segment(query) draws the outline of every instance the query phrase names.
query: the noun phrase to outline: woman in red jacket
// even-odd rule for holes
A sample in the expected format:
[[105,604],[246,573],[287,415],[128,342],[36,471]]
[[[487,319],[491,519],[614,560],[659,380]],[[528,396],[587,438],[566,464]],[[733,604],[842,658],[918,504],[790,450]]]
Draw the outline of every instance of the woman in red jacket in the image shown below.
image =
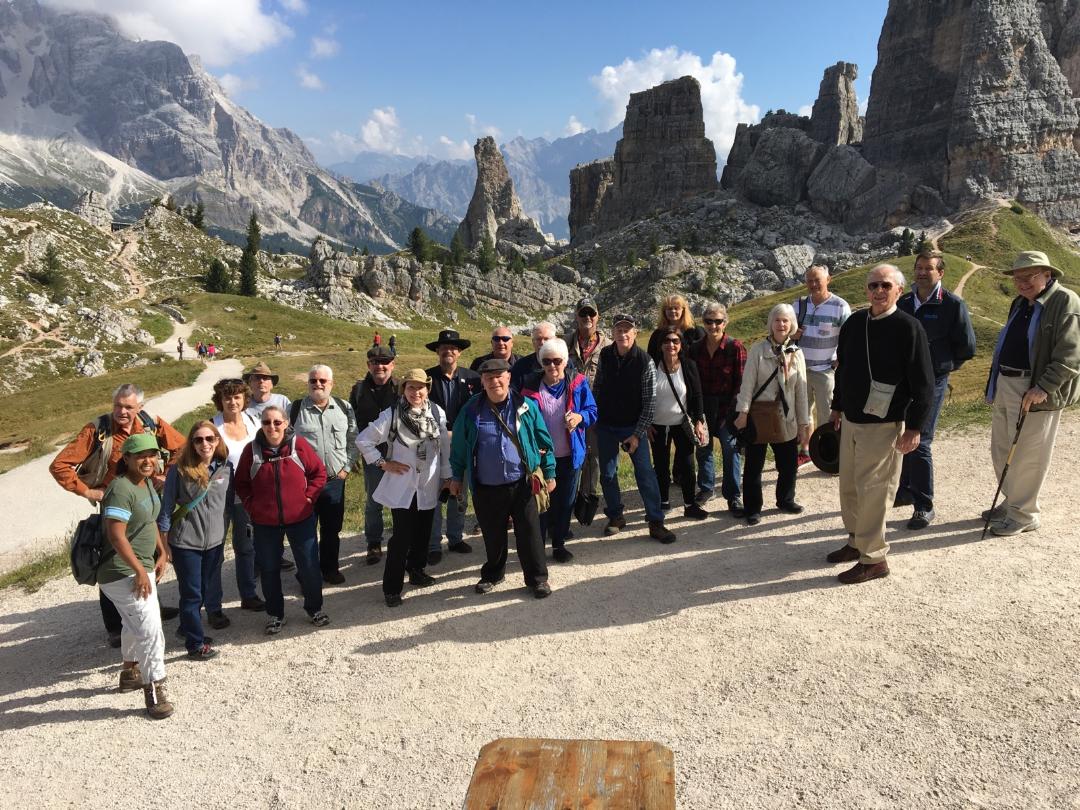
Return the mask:
[[317,453],[305,439],[294,435],[284,412],[276,406],[270,406],[261,413],[261,428],[240,456],[235,479],[235,488],[252,522],[257,567],[260,573],[267,614],[266,634],[279,634],[285,620],[280,571],[284,538],[289,538],[304,596],[304,608],[313,623],[321,627],[329,623],[329,617],[323,612],[322,579],[319,561],[313,505],[326,481],[326,470]]

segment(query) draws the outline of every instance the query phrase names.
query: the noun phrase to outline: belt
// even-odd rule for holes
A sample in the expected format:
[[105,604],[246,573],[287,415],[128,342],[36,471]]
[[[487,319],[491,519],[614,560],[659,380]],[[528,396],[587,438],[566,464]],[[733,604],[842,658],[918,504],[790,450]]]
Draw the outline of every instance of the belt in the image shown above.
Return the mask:
[[1002,365],[999,368],[999,374],[1006,377],[1017,378],[1023,378],[1030,377],[1031,373],[1030,369],[1019,369]]

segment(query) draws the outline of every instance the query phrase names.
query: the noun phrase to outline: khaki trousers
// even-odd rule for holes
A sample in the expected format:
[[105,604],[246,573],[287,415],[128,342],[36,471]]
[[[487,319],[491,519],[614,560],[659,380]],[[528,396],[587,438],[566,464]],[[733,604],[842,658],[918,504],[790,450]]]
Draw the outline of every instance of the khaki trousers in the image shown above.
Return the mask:
[[807,369],[807,387],[809,398],[809,405],[814,409],[813,422],[815,429],[829,420],[834,387],[834,371],[830,369],[826,371],[817,371]]
[[[1030,411],[1027,415],[1002,490],[1008,512],[1007,517],[1021,524],[1028,524],[1037,519],[1040,511],[1038,496],[1050,465],[1061,414],[1060,410],[1048,411]],[[1031,377],[1006,377],[998,375],[992,415],[991,453],[996,475],[1000,477],[1016,432],[1015,428],[1023,395],[1031,386]]]
[[894,447],[903,431],[903,422],[870,424],[851,423],[846,417],[841,421],[839,487],[842,520],[848,533],[854,537],[848,542],[861,552],[860,562],[868,564],[884,561],[889,547],[885,540],[886,517],[897,491],[902,464],[902,456]]

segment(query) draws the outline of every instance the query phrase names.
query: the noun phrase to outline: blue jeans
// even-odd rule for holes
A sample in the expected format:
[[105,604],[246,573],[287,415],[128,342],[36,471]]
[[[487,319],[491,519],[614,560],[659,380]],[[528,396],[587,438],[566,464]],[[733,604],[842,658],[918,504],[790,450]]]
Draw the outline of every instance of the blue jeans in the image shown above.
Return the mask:
[[384,474],[382,470],[374,465],[364,462],[363,466],[364,482],[366,497],[364,513],[364,535],[368,546],[381,545],[384,531],[383,509],[382,505],[375,501],[372,496],[381,481]]
[[[609,519],[622,517],[623,507],[617,475],[618,459],[621,442],[633,435],[634,426],[622,428],[599,425],[597,429],[601,486],[605,500],[605,513]],[[630,457],[633,464],[636,482],[643,501],[647,520],[651,522],[663,522],[664,518],[656,475],[651,460],[648,441],[643,439]]]
[[293,554],[304,597],[304,610],[312,616],[323,608],[322,581],[316,535],[316,520],[314,514],[302,521],[284,526],[254,524],[253,530],[256,559],[260,573],[267,614],[279,618],[284,618],[284,599],[282,591],[280,566],[283,552],[283,540],[287,537]]
[[736,449],[734,436],[726,423],[711,434],[712,438],[707,447],[696,448],[696,457],[698,464],[697,486],[699,492],[713,493],[715,486],[715,464],[712,439],[717,440],[720,445],[722,460],[722,477],[721,494],[728,502],[741,497],[742,463],[742,456]]
[[440,551],[443,523],[443,511],[446,510],[446,534],[448,546],[453,546],[463,541],[465,521],[465,509],[468,503],[468,486],[463,484],[461,491],[460,509],[458,500],[454,498],[449,498],[446,504],[436,503],[433,516],[432,528],[429,543],[429,551]]
[[549,509],[540,515],[540,525],[541,537],[544,542],[550,537],[552,548],[563,548],[569,530],[578,483],[578,470],[572,467],[572,456],[556,458],[556,489],[551,493]]
[[224,545],[220,544],[210,549],[200,550],[170,546],[173,567],[176,573],[180,599],[180,628],[185,636],[185,645],[188,651],[197,651],[205,642],[200,610],[205,606],[208,614],[222,611],[221,569],[224,556]]
[[903,457],[901,476],[898,491],[910,493],[916,511],[931,511],[933,507],[934,484],[933,480],[932,443],[936,427],[936,423],[942,407],[948,382],[948,373],[935,379],[933,400],[927,422],[920,435],[920,442],[917,448]]
[[242,599],[258,598],[256,586],[255,557],[255,550],[250,519],[241,501],[236,501],[232,506],[232,546],[235,558],[235,572],[238,591]]

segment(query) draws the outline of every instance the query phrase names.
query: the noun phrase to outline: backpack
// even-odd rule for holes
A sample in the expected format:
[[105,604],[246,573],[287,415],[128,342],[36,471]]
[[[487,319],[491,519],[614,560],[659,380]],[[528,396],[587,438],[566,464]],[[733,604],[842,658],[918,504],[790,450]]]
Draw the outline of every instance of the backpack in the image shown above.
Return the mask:
[[[257,440],[253,440],[250,444],[252,451],[252,462],[250,470],[250,479],[254,480],[258,471],[264,463],[266,463],[261,446]],[[297,452],[296,447],[297,437],[294,436],[291,440],[291,456],[277,456],[270,461],[270,463],[287,461],[291,461],[297,465],[302,472],[306,471],[305,465]]]
[[104,518],[100,512],[96,512],[78,523],[71,541],[70,554],[70,565],[73,576],[78,584],[97,585],[97,572],[102,563],[114,554],[115,550],[105,538],[104,527]]
[[[76,474],[81,481],[90,488],[100,487],[106,476],[113,446],[112,417],[110,412],[97,418],[92,446],[87,458],[76,467]],[[143,426],[143,432],[157,434],[157,424],[148,412],[140,410],[138,417]],[[162,471],[168,458],[168,452],[162,448],[159,440],[159,450],[162,454],[158,471]]]

